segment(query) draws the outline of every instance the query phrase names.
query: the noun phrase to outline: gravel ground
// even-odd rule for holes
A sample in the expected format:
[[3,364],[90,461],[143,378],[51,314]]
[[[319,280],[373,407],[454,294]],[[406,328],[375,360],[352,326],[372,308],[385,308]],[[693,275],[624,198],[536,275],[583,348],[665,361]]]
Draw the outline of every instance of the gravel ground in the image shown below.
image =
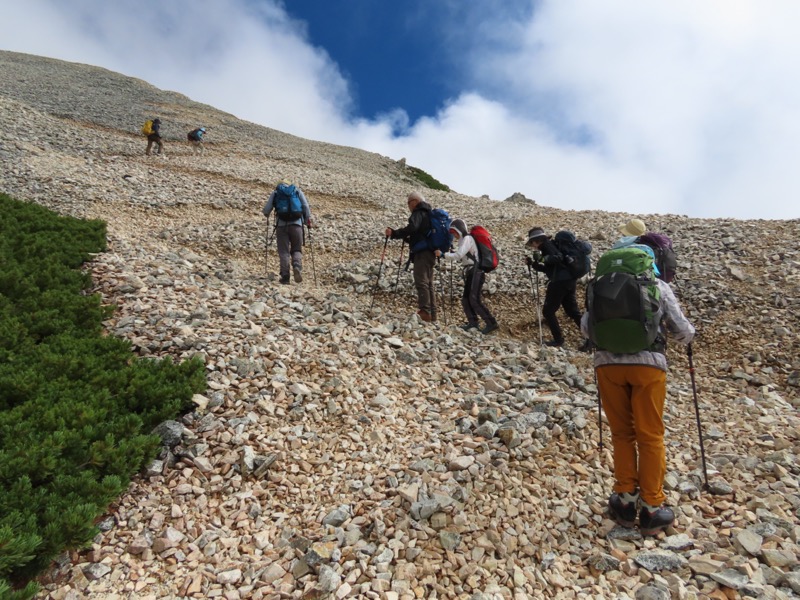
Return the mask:
[[[502,326],[493,336],[461,332],[458,302],[450,306],[450,270],[438,272],[446,316],[436,327],[416,320],[410,274],[398,269],[401,247],[393,241],[377,281],[385,227],[406,221],[405,195],[417,187],[400,161],[355,149],[305,140],[248,123],[174,93],[94,67],[0,51],[0,190],[66,214],[107,220],[110,248],[89,265],[99,293],[118,309],[106,326],[144,356],[203,357],[208,369],[208,391],[195,398],[197,409],[172,425],[174,440],[107,513],[91,548],[65,554],[42,581],[41,598],[531,598],[786,598],[800,594],[799,394],[800,221],[747,221],[558,210],[518,195],[504,201],[423,190],[431,203],[493,232],[503,262],[487,283],[488,299]],[[672,347],[666,416],[668,453],[667,492],[678,518],[667,534],[651,539],[615,526],[604,512],[612,480],[607,424],[599,447],[596,397],[589,357],[575,351],[581,340],[569,324],[567,348],[543,350],[523,252],[524,233],[533,226],[571,229],[594,243],[595,257],[614,242],[617,227],[633,215],[674,237],[679,257],[679,277],[673,285],[688,317],[696,324],[695,365],[711,490],[704,490],[692,389],[684,353]],[[309,197],[318,224],[306,246],[304,283],[278,287],[274,247],[265,250],[266,223],[260,212],[267,195],[281,177],[298,182]],[[155,115],[164,121],[166,156],[145,156],[140,124]],[[208,127],[206,153],[195,156],[183,139],[198,123]]]

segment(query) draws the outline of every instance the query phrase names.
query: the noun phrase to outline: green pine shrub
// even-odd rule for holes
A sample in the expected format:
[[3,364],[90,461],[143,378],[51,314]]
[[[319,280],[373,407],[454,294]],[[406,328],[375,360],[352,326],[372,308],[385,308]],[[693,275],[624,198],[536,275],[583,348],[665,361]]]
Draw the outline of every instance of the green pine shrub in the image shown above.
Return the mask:
[[433,177],[421,169],[407,165],[407,170],[418,180],[427,187],[431,189],[446,191],[450,191],[450,188]]
[[92,279],[76,269],[95,253],[105,250],[105,223],[59,216],[37,205],[19,202],[0,193],[0,333],[0,599],[25,600],[37,592],[34,584],[24,585],[65,549],[85,547],[97,532],[94,523],[112,501],[125,490],[132,476],[156,455],[160,440],[150,433],[156,425],[189,409],[191,396],[205,388],[204,368],[200,360],[175,364],[170,360],[136,359],[127,341],[103,334],[102,321],[109,316],[109,309],[101,305],[99,296],[85,294]]

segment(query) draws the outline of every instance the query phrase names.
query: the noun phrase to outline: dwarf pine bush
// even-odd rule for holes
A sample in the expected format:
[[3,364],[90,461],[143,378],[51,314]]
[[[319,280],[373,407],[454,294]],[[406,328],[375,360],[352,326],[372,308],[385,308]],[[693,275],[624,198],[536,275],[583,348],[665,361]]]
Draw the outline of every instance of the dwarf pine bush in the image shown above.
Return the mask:
[[407,169],[414,177],[427,187],[431,189],[446,191],[450,191],[450,188],[446,185],[442,183],[426,172],[419,168],[408,166]]
[[105,250],[105,223],[58,216],[38,205],[20,202],[0,193],[0,345],[0,599],[24,600],[33,596],[35,585],[22,585],[47,566],[64,549],[85,547],[97,532],[94,523],[113,499],[126,489],[131,477],[156,455],[159,439],[150,433],[156,425],[188,408],[192,394],[205,389],[204,366],[197,360],[175,365],[171,360],[135,359],[127,341],[102,334],[102,322],[109,314],[97,295],[86,295],[90,277],[76,269],[94,253]]

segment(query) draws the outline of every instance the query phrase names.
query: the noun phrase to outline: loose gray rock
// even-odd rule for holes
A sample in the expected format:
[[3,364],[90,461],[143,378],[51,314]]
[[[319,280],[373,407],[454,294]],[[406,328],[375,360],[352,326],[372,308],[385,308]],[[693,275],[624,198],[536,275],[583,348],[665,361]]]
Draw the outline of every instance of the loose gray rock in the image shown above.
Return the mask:
[[633,558],[636,563],[650,571],[656,572],[667,571],[675,571],[685,566],[687,562],[685,558],[671,551],[657,549],[655,550],[647,550],[640,552]]

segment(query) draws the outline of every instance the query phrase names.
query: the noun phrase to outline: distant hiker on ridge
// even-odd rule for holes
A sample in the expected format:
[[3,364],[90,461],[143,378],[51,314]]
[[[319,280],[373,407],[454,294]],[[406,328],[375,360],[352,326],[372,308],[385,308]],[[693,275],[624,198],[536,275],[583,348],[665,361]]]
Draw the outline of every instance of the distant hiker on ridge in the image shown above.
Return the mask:
[[436,321],[436,307],[435,303],[433,274],[435,262],[434,251],[428,247],[426,238],[431,227],[431,206],[427,203],[422,195],[416,192],[411,192],[406,199],[410,213],[407,226],[400,229],[385,228],[385,236],[392,239],[402,239],[408,242],[410,253],[410,259],[413,263],[413,277],[417,293],[418,309],[417,313],[421,320],[427,322]]
[[276,214],[276,221],[275,228],[280,267],[280,284],[286,284],[290,283],[290,266],[296,283],[302,282],[302,248],[304,240],[304,231],[303,226],[312,227],[312,217],[308,201],[302,190],[284,179],[271,194],[262,212],[268,219],[273,209]]
[[148,143],[146,149],[146,155],[150,155],[152,146],[155,144],[156,148],[155,154],[160,155],[163,149],[163,144],[161,134],[160,135],[161,122],[159,118],[155,118],[155,119],[147,121],[143,127],[142,131],[147,137]]
[[203,144],[204,139],[203,138],[206,131],[205,127],[200,127],[190,131],[187,135],[187,139],[192,147],[194,153],[202,153],[204,149]]

